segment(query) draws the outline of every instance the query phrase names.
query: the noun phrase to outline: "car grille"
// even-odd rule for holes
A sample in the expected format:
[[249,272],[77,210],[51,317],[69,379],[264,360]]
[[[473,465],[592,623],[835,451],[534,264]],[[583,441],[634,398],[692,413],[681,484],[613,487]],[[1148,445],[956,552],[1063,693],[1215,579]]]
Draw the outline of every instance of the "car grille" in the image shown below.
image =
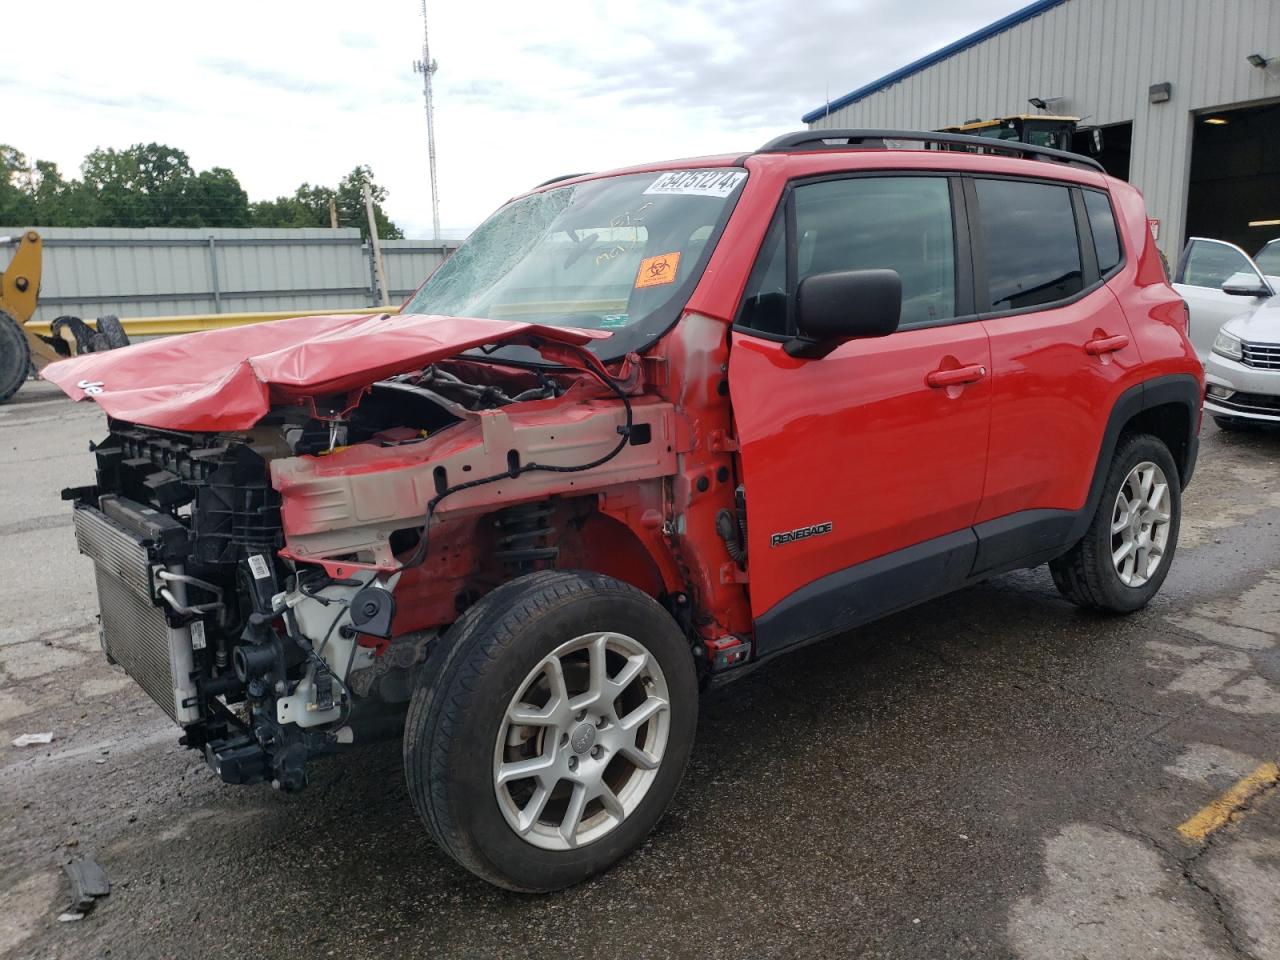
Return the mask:
[[1242,342],[1242,362],[1252,367],[1263,369],[1273,369],[1280,370],[1280,344],[1258,344]]
[[162,608],[152,599],[151,584],[153,563],[145,543],[97,509],[80,505],[73,513],[78,548],[94,561],[104,650],[111,659],[120,664],[172,719],[183,725],[198,720],[197,691],[192,679],[193,657],[189,627],[171,627]]
[[1271,395],[1237,392],[1226,398],[1208,397],[1209,401],[1216,406],[1236,410],[1241,412],[1274,416],[1280,416],[1280,395]]

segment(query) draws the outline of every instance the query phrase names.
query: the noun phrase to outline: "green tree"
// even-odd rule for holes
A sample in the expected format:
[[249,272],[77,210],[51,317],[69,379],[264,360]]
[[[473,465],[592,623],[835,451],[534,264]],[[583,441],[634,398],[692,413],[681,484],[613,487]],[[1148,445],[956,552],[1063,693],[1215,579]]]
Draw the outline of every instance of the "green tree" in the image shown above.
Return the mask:
[[98,148],[87,155],[82,166],[83,183],[96,194],[101,205],[101,226],[140,227],[157,226],[201,226],[198,210],[191,206],[190,185],[195,176],[186,152],[160,144],[134,144],[122,150]]
[[374,208],[374,217],[380,239],[400,239],[404,237],[403,231],[388,218],[382,208],[388,196],[387,190],[374,182],[372,169],[367,164],[356,167],[340,181],[336,191],[336,197],[340,220],[344,225],[360,225],[362,238],[368,239],[368,219],[363,196],[363,188],[366,183],[370,185]]
[[213,168],[196,175],[188,184],[187,193],[189,200],[188,208],[199,220],[198,226],[221,227],[246,227],[251,225],[250,206],[247,194],[232,171],[226,168]]
[[329,227],[331,203],[336,204],[340,226],[357,226],[367,238],[368,228],[362,190],[368,182],[375,204],[375,218],[380,238],[400,238],[404,234],[383,212],[388,191],[375,183],[369,166],[356,167],[334,187],[304,183],[290,196],[252,203],[233,172],[220,166],[196,173],[185,151],[151,142],[122,148],[97,148],[84,157],[81,180],[65,179],[54,162],[32,160],[12,146],[0,145],[0,223],[17,226],[226,227]]
[[0,144],[0,224],[21,227],[32,223],[33,206],[30,191],[30,168],[26,157],[22,152],[11,146]]
[[354,169],[342,179],[336,189],[307,183],[300,185],[292,196],[252,204],[251,222],[257,226],[290,227],[330,227],[330,201],[336,204],[338,224],[345,227],[353,226],[360,229],[362,238],[368,239],[368,220],[363,198],[363,184],[369,182],[374,202],[374,211],[379,237],[383,239],[403,239],[403,231],[386,215],[381,206],[389,196],[386,189],[374,183],[371,169],[366,165]]

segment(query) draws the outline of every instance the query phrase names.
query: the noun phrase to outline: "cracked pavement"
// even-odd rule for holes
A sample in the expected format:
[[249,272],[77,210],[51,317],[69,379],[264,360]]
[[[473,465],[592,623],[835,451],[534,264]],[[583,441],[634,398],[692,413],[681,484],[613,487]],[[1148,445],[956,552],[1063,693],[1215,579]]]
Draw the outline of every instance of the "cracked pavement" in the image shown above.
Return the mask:
[[[1044,569],[1004,576],[776,662],[704,699],[691,767],[671,811],[644,845],[606,876],[555,896],[527,897],[495,890],[466,874],[432,846],[409,809],[396,743],[316,764],[313,787],[297,797],[219,784],[147,696],[99,656],[90,563],[77,556],[60,488],[91,481],[87,444],[103,431],[95,408],[68,404],[40,383],[0,409],[0,544],[4,547],[0,599],[0,835],[0,956],[25,957],[614,957],[985,957],[1027,960],[1146,958],[1280,958],[1280,808],[1273,787],[1254,797],[1240,817],[1198,845],[1183,840],[1177,826],[1280,751],[1280,434],[1224,434],[1207,422],[1197,476],[1186,498],[1181,545],[1165,589],[1148,609],[1123,619],[1088,615],[1061,601]],[[84,921],[57,923],[69,897],[59,860],[90,852],[106,867],[114,890]],[[12,748],[13,736],[53,730],[50,746]]]

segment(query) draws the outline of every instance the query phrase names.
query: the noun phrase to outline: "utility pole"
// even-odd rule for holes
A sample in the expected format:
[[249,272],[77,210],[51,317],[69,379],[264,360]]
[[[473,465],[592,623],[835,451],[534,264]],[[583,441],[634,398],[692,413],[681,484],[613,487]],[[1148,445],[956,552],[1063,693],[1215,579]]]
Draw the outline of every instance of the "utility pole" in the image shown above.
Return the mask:
[[374,206],[370,185],[367,181],[363,186],[363,196],[369,225],[371,249],[379,288],[380,305],[385,306],[390,305],[389,293],[387,283],[384,263],[381,251],[375,215]]
[[334,197],[330,197],[329,202],[329,210],[331,229],[338,229],[338,222],[336,200]]
[[433,240],[440,240],[439,202],[437,184],[432,77],[438,68],[436,61],[430,57],[427,17],[426,0],[422,0],[423,36],[423,44],[422,59],[414,62],[414,72],[422,74],[426,119],[433,230]]

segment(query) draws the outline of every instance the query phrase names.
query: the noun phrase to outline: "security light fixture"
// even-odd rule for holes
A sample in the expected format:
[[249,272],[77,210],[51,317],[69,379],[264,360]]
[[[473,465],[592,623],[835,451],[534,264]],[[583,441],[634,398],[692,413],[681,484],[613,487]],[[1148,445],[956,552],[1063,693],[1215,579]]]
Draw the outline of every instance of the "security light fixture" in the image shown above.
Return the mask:
[[1171,82],[1164,82],[1149,86],[1149,102],[1153,104],[1168,102],[1171,98]]
[[1261,69],[1265,69],[1271,61],[1270,59],[1259,53],[1251,53],[1246,58],[1247,62],[1254,67]]
[[1031,97],[1028,101],[1034,108],[1042,110],[1047,109],[1050,105],[1062,102],[1067,98],[1059,96],[1057,97]]

